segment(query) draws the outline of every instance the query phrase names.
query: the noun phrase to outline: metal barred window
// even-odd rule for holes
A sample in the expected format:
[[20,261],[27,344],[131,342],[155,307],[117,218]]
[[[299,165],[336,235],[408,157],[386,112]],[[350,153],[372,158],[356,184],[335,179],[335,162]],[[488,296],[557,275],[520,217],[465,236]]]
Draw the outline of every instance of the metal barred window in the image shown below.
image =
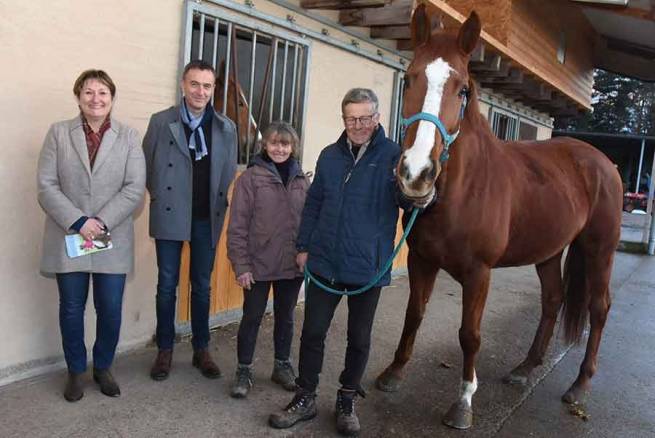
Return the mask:
[[[283,120],[293,124],[302,140],[310,48],[309,42],[299,36],[249,18],[235,14],[218,6],[188,2],[184,46],[183,65],[191,60],[202,59],[215,67],[218,76],[213,100],[214,108],[234,121],[238,132],[238,163],[246,166],[256,151],[258,138],[272,121]],[[297,154],[302,155],[302,143]]]
[[501,111],[492,107],[491,112],[490,121],[492,130],[500,140],[514,140],[518,139],[518,118],[508,112]]

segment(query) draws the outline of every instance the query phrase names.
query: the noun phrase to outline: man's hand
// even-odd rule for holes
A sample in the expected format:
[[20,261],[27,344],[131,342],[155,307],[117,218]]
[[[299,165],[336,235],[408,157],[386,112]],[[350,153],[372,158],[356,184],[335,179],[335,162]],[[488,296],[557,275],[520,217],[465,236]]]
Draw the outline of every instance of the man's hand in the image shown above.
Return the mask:
[[245,289],[250,290],[255,281],[253,277],[251,272],[247,272],[237,277],[237,281],[240,286]]
[[98,220],[93,218],[89,218],[83,225],[80,230],[80,234],[84,237],[85,240],[92,240],[96,237],[104,233],[104,224]]
[[296,258],[296,262],[298,266],[300,271],[303,272],[308,258],[308,253],[306,252],[301,252],[297,254]]

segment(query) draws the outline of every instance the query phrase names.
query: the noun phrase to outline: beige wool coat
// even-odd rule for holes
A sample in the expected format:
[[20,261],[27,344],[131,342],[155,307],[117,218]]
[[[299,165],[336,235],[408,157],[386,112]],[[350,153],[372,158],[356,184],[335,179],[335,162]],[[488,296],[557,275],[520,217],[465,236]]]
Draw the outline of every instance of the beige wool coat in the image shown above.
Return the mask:
[[[90,164],[81,116],[53,124],[48,131],[39,157],[37,174],[38,202],[46,214],[40,270],[45,274],[73,272],[127,273],[133,269],[134,249],[133,213],[144,197],[146,173],[145,161],[136,130],[111,118],[111,129],[105,132],[92,170]],[[76,233],[69,228],[82,216],[97,217],[103,221],[111,234],[113,249],[75,258],[68,258],[65,246],[65,235]]]

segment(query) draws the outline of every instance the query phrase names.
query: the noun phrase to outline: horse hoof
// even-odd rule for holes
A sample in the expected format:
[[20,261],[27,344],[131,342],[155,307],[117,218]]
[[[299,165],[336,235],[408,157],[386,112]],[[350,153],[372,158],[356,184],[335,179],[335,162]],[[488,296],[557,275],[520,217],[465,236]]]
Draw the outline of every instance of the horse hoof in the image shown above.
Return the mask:
[[527,384],[528,380],[528,376],[519,374],[516,374],[512,372],[513,373],[511,373],[507,375],[502,379],[503,383],[508,384],[523,385]]
[[585,400],[587,393],[584,389],[576,387],[574,384],[562,397],[562,401],[567,404],[574,405],[583,404]]
[[386,392],[395,392],[399,390],[401,383],[402,379],[391,373],[384,371],[376,380],[376,387],[380,390]]
[[462,429],[460,430],[469,429],[473,423],[473,413],[471,407],[460,401],[461,402],[454,403],[446,414],[443,419],[443,423],[448,426],[457,429]]

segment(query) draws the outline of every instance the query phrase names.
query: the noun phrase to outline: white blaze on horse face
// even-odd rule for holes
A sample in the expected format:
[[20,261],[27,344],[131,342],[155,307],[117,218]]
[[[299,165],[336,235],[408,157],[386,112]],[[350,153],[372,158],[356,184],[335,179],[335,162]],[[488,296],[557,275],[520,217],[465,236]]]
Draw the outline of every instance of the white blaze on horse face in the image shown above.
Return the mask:
[[[436,126],[430,121],[420,120],[414,144],[404,152],[405,163],[408,167],[410,180],[417,177],[423,169],[427,167],[431,164],[430,155],[435,142]],[[422,112],[428,113],[439,117],[444,86],[451,73],[452,69],[448,63],[441,58],[438,58],[426,66],[425,72],[427,79],[427,90],[422,109]]]
[[463,402],[469,409],[472,405],[472,396],[476,391],[478,386],[476,373],[474,369],[473,381],[462,381],[461,385],[460,394],[460,402]]

